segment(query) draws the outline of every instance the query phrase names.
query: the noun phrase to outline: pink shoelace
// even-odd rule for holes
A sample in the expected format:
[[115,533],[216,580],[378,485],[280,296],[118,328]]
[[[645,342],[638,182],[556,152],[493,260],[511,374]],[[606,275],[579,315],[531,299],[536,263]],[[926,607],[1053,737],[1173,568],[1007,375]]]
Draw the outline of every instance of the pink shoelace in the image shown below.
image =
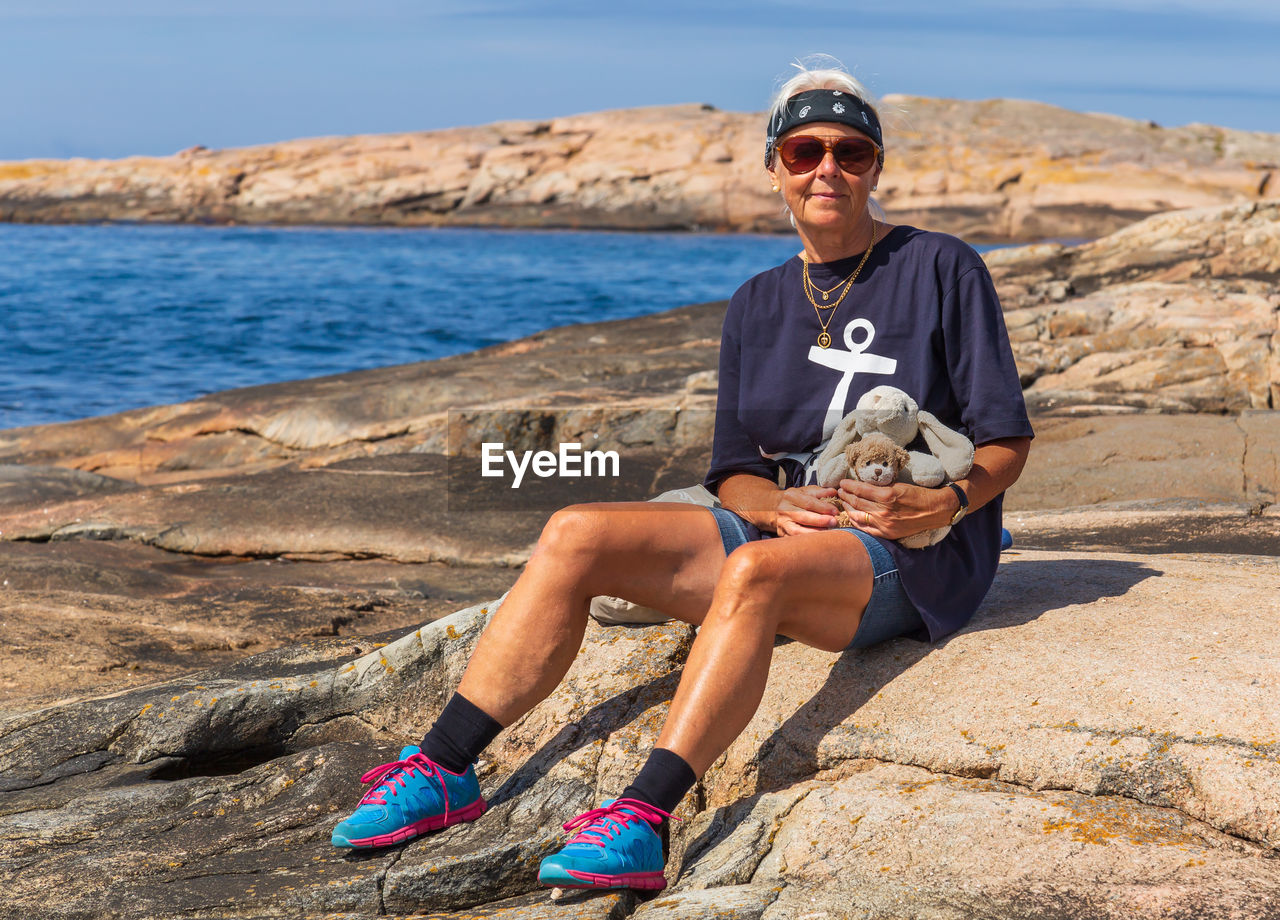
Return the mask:
[[577,816],[562,826],[566,833],[582,828],[568,843],[583,842],[596,845],[604,845],[606,840],[613,840],[613,829],[608,822],[612,819],[625,827],[642,820],[657,826],[665,818],[680,820],[669,813],[639,800],[627,798],[616,800],[606,806],[590,810]]
[[[440,782],[445,808],[444,815],[446,820],[449,812],[449,799],[446,784],[437,764],[421,753],[416,753],[407,758],[380,765],[369,771],[361,777],[361,783],[376,783],[374,787],[368,790],[358,804],[387,804],[385,796],[388,791],[395,798],[398,788],[403,788],[407,777],[419,772],[425,777],[433,776]],[[379,782],[390,774],[390,780]]]

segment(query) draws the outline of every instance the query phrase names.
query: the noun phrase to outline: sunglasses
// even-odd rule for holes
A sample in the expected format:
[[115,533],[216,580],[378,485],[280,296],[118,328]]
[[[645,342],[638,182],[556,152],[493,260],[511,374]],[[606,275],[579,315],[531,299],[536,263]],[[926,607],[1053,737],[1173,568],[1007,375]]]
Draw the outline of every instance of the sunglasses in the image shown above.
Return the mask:
[[833,153],[836,164],[846,173],[860,175],[868,171],[876,162],[880,154],[879,148],[868,139],[859,137],[848,137],[829,139],[806,135],[796,135],[785,140],[778,148],[780,159],[790,173],[799,174],[810,172],[818,167],[828,151]]

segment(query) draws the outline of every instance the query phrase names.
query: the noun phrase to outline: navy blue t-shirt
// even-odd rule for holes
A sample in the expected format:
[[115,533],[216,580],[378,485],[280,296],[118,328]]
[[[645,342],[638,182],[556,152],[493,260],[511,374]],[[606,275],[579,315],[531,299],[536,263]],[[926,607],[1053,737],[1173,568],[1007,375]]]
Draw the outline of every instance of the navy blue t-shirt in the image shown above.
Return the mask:
[[[886,384],[903,390],[942,422],[979,444],[1000,438],[1033,436],[997,295],[986,267],[971,247],[951,236],[898,225],[879,243],[829,324],[831,347],[822,350],[816,342],[822,326],[802,287],[803,263],[798,256],[747,281],[730,299],[722,334],[713,457],[705,483],[712,492],[731,473],[749,473],[777,483],[780,466],[790,487],[814,482],[812,463],[839,422],[867,390]],[[898,564],[904,588],[936,640],[966,625],[989,588],[998,565],[1002,496],[967,516],[939,543],[923,549],[905,549],[895,541],[884,541]],[[844,260],[809,266],[815,286],[827,290],[844,280],[860,261],[862,253]],[[910,447],[928,452],[922,439]]]

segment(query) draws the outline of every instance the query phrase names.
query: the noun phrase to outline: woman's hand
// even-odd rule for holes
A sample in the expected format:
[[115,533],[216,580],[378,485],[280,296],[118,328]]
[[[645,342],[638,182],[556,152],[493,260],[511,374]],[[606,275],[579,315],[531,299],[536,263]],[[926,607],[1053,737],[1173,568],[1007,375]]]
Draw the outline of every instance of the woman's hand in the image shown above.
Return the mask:
[[776,483],[751,474],[735,474],[728,477],[720,484],[719,497],[723,507],[733,511],[762,530],[784,535],[824,531],[834,526],[839,509],[834,503],[823,500],[836,497],[836,489],[813,485],[780,489]]
[[838,496],[859,530],[884,539],[899,539],[947,524],[959,506],[958,498],[950,488],[932,489],[906,483],[896,482],[886,486],[878,486],[856,480],[841,480]]
[[[878,537],[898,539],[948,524],[959,507],[959,499],[949,487],[929,488],[898,482],[883,487],[846,479],[840,482],[839,498],[859,529]],[[967,477],[955,483],[965,492],[969,502],[968,513],[972,513],[1008,489],[1018,478],[1026,460],[1031,438],[1019,437],[993,440],[976,446],[972,467]]]
[[775,532],[780,535],[787,535],[823,531],[834,527],[839,509],[827,499],[837,496],[837,489],[813,485],[789,488],[781,492],[775,516]]

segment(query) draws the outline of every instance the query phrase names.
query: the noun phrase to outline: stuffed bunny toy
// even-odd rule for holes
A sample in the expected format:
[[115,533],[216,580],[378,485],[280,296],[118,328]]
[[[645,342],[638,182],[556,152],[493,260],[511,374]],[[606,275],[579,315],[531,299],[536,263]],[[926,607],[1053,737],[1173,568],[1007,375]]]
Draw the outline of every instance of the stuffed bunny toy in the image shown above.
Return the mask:
[[[932,454],[908,450],[909,460],[898,469],[896,480],[930,488],[963,478],[971,469],[974,453],[973,444],[968,438],[942,424],[931,413],[919,409],[918,404],[902,390],[887,386],[879,386],[865,393],[852,411],[840,423],[815,463],[817,483],[834,489],[842,478],[853,478],[845,449],[875,433],[882,434],[899,447],[905,448],[921,433]],[[901,539],[899,543],[910,548],[921,548],[940,541],[951,530],[949,525]]]

